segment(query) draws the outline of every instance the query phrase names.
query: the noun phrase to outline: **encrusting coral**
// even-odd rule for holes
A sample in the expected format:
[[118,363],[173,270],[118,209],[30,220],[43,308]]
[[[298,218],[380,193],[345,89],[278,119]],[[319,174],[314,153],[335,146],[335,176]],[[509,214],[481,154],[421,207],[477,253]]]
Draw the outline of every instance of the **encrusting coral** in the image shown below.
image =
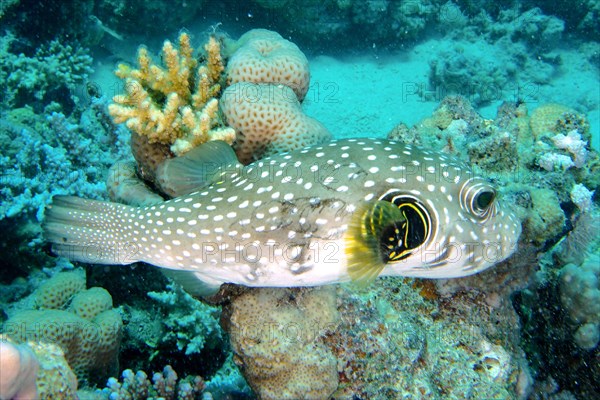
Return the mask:
[[183,32],[179,37],[179,49],[177,50],[170,41],[165,41],[162,50],[162,55],[166,68],[154,64],[146,47],[139,47],[137,61],[140,69],[134,69],[124,64],[120,64],[115,72],[117,76],[125,81],[126,94],[115,96],[109,108],[110,113],[116,123],[125,123],[129,129],[141,136],[146,137],[151,144],[158,143],[170,146],[170,150],[177,155],[181,155],[204,142],[217,139],[232,143],[235,137],[233,130],[222,126],[218,117],[218,97],[221,91],[221,82],[224,69],[220,53],[220,45],[214,37],[210,37],[205,47],[206,53],[206,65],[199,65],[194,57],[189,35]]

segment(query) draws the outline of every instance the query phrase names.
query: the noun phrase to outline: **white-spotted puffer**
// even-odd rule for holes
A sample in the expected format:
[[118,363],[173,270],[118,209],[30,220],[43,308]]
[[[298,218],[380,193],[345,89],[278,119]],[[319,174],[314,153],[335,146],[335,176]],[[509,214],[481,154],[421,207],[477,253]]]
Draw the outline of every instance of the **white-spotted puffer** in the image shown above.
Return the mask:
[[178,272],[179,278],[215,289],[223,282],[260,287],[315,286],[351,280],[366,284],[378,276],[397,275],[430,278],[464,277],[484,270],[513,254],[521,231],[520,221],[498,201],[494,187],[486,181],[474,176],[468,166],[450,156],[387,140],[371,139],[344,139],[266,158],[244,167],[236,162],[230,146],[223,142],[209,142],[184,162],[170,166],[173,179],[174,193],[194,192],[145,208],[70,197],[56,197],[47,214],[45,232],[55,251],[74,260],[104,264],[126,264],[141,261]]

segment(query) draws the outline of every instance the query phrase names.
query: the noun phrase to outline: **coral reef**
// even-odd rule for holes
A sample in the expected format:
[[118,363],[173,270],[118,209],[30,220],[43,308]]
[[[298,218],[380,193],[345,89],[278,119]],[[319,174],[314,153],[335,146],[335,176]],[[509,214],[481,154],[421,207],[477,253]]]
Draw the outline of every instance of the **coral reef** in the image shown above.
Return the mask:
[[[195,58],[188,33],[181,33],[179,37],[179,50],[169,41],[165,41],[162,48],[162,57],[165,67],[153,63],[148,51],[145,47],[139,47],[137,61],[140,69],[135,69],[120,63],[115,75],[125,81],[126,94],[115,96],[108,109],[116,124],[123,123],[131,130],[132,153],[137,163],[137,173],[145,182],[156,186],[166,194],[171,194],[168,190],[160,187],[160,181],[156,176],[157,167],[166,160],[183,155],[192,149],[210,140],[222,140],[231,144],[235,138],[235,131],[222,123],[219,111],[219,98],[222,88],[225,83],[223,62],[220,51],[220,44],[214,36],[210,36],[205,46],[204,64]],[[125,201],[130,196],[128,192],[134,191],[133,197],[143,195],[144,190],[142,182],[136,183],[130,173],[130,178],[119,190]],[[117,182],[113,179],[110,183],[114,195]],[[156,197],[150,196],[141,202],[151,202]]]
[[[97,130],[98,121],[92,108],[82,115],[78,121],[59,112],[53,112],[45,119],[37,115],[29,108],[16,108],[3,117],[0,126],[2,156],[0,164],[3,171],[2,204],[0,208],[0,219],[25,214],[32,213],[41,221],[44,209],[53,194],[84,193],[91,198],[101,198],[105,196],[105,187],[101,177],[103,168],[108,169],[109,164],[116,159],[122,150],[117,150],[118,141],[112,145],[105,147],[112,140],[117,139],[110,134],[102,135],[103,129]],[[76,172],[64,168],[65,164],[71,166]],[[96,136],[92,139],[91,134],[92,130]]]
[[[359,398],[389,397],[490,398],[566,398],[569,390],[581,398],[595,398],[600,391],[599,346],[597,208],[600,183],[600,161],[592,143],[587,118],[573,109],[554,104],[543,105],[530,112],[522,101],[522,84],[552,86],[563,65],[573,65],[562,50],[577,40],[581,59],[597,68],[600,8],[598,1],[515,2],[420,0],[410,2],[338,0],[254,0],[229,7],[227,2],[101,0],[74,2],[1,1],[0,69],[0,230],[11,233],[0,239],[2,282],[0,316],[7,332],[19,321],[49,328],[42,336],[62,345],[30,341],[29,345],[40,363],[39,398],[76,398],[77,381],[62,352],[85,384],[92,365],[116,372],[114,359],[121,321],[111,302],[122,305],[127,343],[121,355],[131,369],[163,370],[151,379],[141,371],[124,370],[122,382],[112,379],[100,398],[199,397],[203,381],[189,377],[181,381],[167,362],[184,375],[201,374],[206,380],[204,399],[250,395],[234,362],[241,364],[257,394],[264,396]],[[224,315],[140,266],[99,272],[113,296],[99,286],[85,291],[86,279],[80,272],[60,274],[40,286],[40,279],[66,266],[63,260],[53,269],[40,246],[39,223],[53,194],[70,194],[99,199],[110,198],[127,204],[148,205],[163,199],[154,192],[152,173],[164,159],[179,156],[207,140],[222,138],[233,144],[243,162],[330,138],[325,127],[303,114],[300,106],[310,82],[306,58],[295,45],[274,32],[254,31],[242,36],[228,64],[219,22],[239,26],[269,26],[315,53],[348,47],[379,59],[383,48],[406,49],[437,31],[447,36],[431,41],[429,85],[421,88],[422,97],[438,99],[451,92],[462,94],[478,107],[515,93],[515,102],[502,104],[495,119],[483,119],[463,98],[445,98],[433,116],[412,127],[400,124],[393,134],[398,139],[455,154],[502,187],[499,196],[512,203],[525,222],[518,257],[483,275],[461,280],[431,282],[386,278],[364,293],[344,286],[317,290],[256,290],[232,297]],[[103,42],[92,54],[111,53],[111,58],[124,58],[114,44],[136,34],[179,29],[196,18],[216,24],[208,30],[214,35],[196,58],[187,33],[179,36],[179,46],[164,43],[162,61],[154,64],[143,47],[138,54],[138,70],[121,66],[117,73],[127,82],[127,93],[111,107],[112,115],[135,132],[113,125],[102,99],[92,98],[90,44]],[[312,321],[335,321],[309,338],[293,336],[297,331],[310,332]],[[232,356],[218,322],[221,317],[229,326],[236,356]],[[583,95],[572,106],[587,112],[598,105]],[[267,326],[268,340],[261,340],[252,327]],[[127,148],[130,134],[137,159],[137,171]],[[220,99],[226,84],[231,84],[230,99]],[[545,97],[536,91],[525,100],[534,102]],[[55,330],[57,321],[77,329]],[[30,279],[13,278],[31,271]],[[299,373],[290,377],[284,365]],[[106,185],[103,176],[113,163]],[[35,294],[16,302],[36,287]],[[533,269],[539,269],[528,288]],[[511,295],[519,315],[510,306]],[[529,369],[521,349],[528,353]]]
[[[430,61],[429,82],[429,90],[421,92],[426,99],[432,94],[436,99],[452,94],[459,94],[468,98],[473,105],[478,106],[500,99],[502,90],[506,87],[508,82],[515,79],[518,67],[512,64],[514,58],[506,54],[499,49],[481,40],[478,46],[474,46],[458,41],[449,41],[441,45],[439,53],[434,55]],[[488,50],[481,51],[482,47]],[[504,62],[498,62],[504,58]]]
[[159,303],[166,309],[165,316],[160,320],[164,325],[163,336],[157,341],[162,345],[168,347],[174,346],[188,355],[201,352],[205,347],[214,348],[224,343],[221,329],[218,323],[219,310],[193,298],[178,285],[169,285],[166,292],[149,292],[148,296]]
[[63,349],[59,346],[53,343],[37,342],[28,342],[27,344],[31,347],[40,363],[40,369],[36,381],[37,389],[41,399],[73,399],[77,398],[78,381],[76,376],[66,359]]
[[546,188],[533,188],[529,190],[529,196],[531,200],[531,209],[528,214],[527,218],[523,221],[523,225],[528,233],[528,237],[533,239],[536,244],[543,244],[546,240],[558,237],[563,231],[566,219],[563,211],[560,206],[559,198],[553,190]]
[[540,8],[534,8],[521,12],[516,9],[503,10],[499,15],[498,21],[494,26],[491,35],[494,36],[506,35],[514,42],[523,42],[527,44],[529,48],[537,52],[546,52],[554,48],[559,45],[564,29],[564,21],[552,15],[544,15]]
[[[538,269],[531,284],[526,290],[515,293],[514,299],[515,307],[519,313],[522,326],[523,347],[527,353],[534,376],[538,384],[535,392],[554,394],[572,392],[572,398],[587,398],[594,397],[600,389],[597,378],[600,373],[599,365],[596,361],[600,347],[598,345],[598,271],[600,248],[600,238],[597,233],[600,228],[600,215],[596,206],[589,211],[582,213],[571,221],[574,226],[572,231],[562,240],[541,256],[535,265]],[[542,382],[549,384],[548,388],[543,387]],[[565,371],[564,365],[570,365]]]
[[85,272],[80,269],[78,270],[62,272],[55,275],[37,288],[32,297],[34,303],[33,307],[40,309],[59,309],[68,303],[72,299],[75,294],[80,292],[86,288],[86,279]]
[[[436,282],[433,298],[470,293],[477,287],[485,288],[487,305],[496,308],[506,303],[511,294],[523,329],[512,333],[523,338],[522,350],[527,354],[531,369],[524,368],[525,363],[521,360],[517,380],[509,391],[525,397],[530,394],[542,399],[544,395],[571,396],[570,391],[585,398],[597,393],[598,387],[595,378],[600,372],[596,367],[589,368],[597,356],[598,329],[597,290],[597,229],[598,154],[590,148],[589,124],[585,116],[565,106],[554,104],[541,105],[530,113],[525,103],[505,103],[500,107],[494,120],[486,120],[476,114],[464,97],[446,97],[432,116],[410,127],[400,123],[389,135],[393,137],[455,154],[472,164],[502,187],[500,193],[523,218],[523,232],[516,257],[507,266],[499,265],[494,270],[495,284],[485,283],[486,273],[469,279]],[[496,359],[484,368],[488,371],[500,371],[521,352],[514,340],[512,350],[496,349]],[[554,160],[564,160],[565,167],[555,164],[547,168],[539,161],[553,153]],[[573,366],[567,374],[562,370],[566,364]],[[515,315],[505,315],[499,321],[510,317],[517,324]],[[433,292],[429,289],[421,293],[430,298]],[[578,381],[580,373],[587,376]],[[510,328],[501,328],[505,332],[510,332]]]
[[246,381],[242,375],[234,360],[234,356],[231,351],[228,355],[226,360],[218,371],[214,374],[210,380],[206,382],[206,391],[212,394],[215,399],[224,398],[228,396],[233,397],[237,394],[237,397],[242,398],[251,397],[252,392]]
[[577,345],[583,349],[592,350],[597,346],[600,338],[600,255],[594,254],[590,254],[581,265],[569,264],[565,265],[560,272],[561,301],[563,306],[573,322],[578,326],[574,334],[574,340]]
[[41,250],[40,224],[43,219],[45,207],[51,202],[52,196],[59,194],[75,194],[98,199],[106,198],[106,187],[103,181],[109,166],[117,160],[130,158],[127,130],[113,126],[107,113],[104,99],[94,97],[86,109],[74,112],[69,116],[62,112],[63,107],[57,103],[50,103],[45,108],[44,114],[38,114],[30,107],[16,108],[0,112],[0,167],[0,229],[10,229],[13,235],[3,235],[0,244],[8,256],[1,261],[5,272],[0,278],[5,282],[31,270],[33,266],[43,266],[49,262],[48,257]]
[[[505,104],[500,107],[495,120],[486,120],[476,113],[466,98],[459,96],[447,96],[440,104],[432,116],[421,121],[410,128],[400,123],[387,137],[421,145],[453,154],[476,166],[478,171],[488,175],[503,186],[502,194],[515,203],[523,219],[524,235],[522,239],[541,245],[558,241],[568,227],[567,223],[570,212],[563,207],[565,203],[575,205],[570,194],[576,184],[583,184],[589,192],[596,191],[600,183],[595,177],[598,168],[597,155],[589,146],[589,126],[585,117],[566,107],[552,104],[540,106],[529,115],[525,104]],[[559,154],[575,167],[564,173],[562,168],[543,168],[545,157],[548,153]]]
[[581,135],[575,130],[569,132],[565,135],[561,134],[551,137],[551,139],[556,149],[564,150],[570,154],[569,156],[558,154],[554,152],[550,153],[545,153],[540,156],[538,160],[538,165],[548,171],[556,170],[565,170],[571,167],[582,168],[585,164],[588,151],[586,149],[588,142],[581,139]]
[[306,95],[310,81],[310,76],[307,59],[296,45],[282,38],[278,33],[262,29],[255,29],[246,33],[236,42],[228,47],[233,53],[227,65],[226,69],[230,85],[223,93],[221,100],[221,108],[227,123],[236,130],[236,139],[234,148],[240,162],[247,164],[255,160],[274,154],[328,141],[331,135],[323,125],[303,113],[300,104]]
[[[332,136],[324,126],[302,113],[300,102],[307,93],[310,78],[307,59],[297,46],[270,30],[251,30],[234,43],[229,43],[225,51],[232,54],[225,69],[219,43],[212,35],[205,47],[205,64],[198,67],[187,33],[180,34],[178,50],[168,41],[162,46],[166,69],[152,63],[147,50],[142,46],[138,52],[139,70],[121,64],[115,74],[126,81],[127,95],[116,96],[109,110],[116,123],[124,122],[132,132],[132,150],[137,163],[137,175],[169,196],[176,195],[168,186],[169,177],[163,177],[167,160],[184,155],[190,150],[210,140],[223,140],[233,145],[240,162],[247,163],[265,156],[325,141]],[[142,199],[147,192],[141,181],[136,184],[132,170],[122,163],[127,181],[122,183],[113,178],[122,174],[113,174],[109,183],[110,194],[126,201],[154,202],[152,195]],[[225,79],[224,69],[230,86],[221,94]],[[226,127],[219,113],[219,104],[226,120]]]
[[[427,397],[464,398],[470,395],[482,398],[524,398],[531,392],[532,380],[524,354],[520,347],[518,318],[508,298],[513,291],[525,287],[532,270],[529,266],[536,259],[534,250],[515,265],[512,261],[496,267],[493,271],[462,279],[435,282],[415,279],[385,278],[363,291],[344,285],[314,289],[270,289],[234,290],[226,287],[225,325],[231,337],[232,345],[250,385],[261,398],[378,398]],[[306,379],[311,379],[310,387],[303,387]]]
[[527,364],[523,353],[519,348],[517,316],[508,300],[507,293],[515,287],[514,283],[498,296],[498,301],[490,301],[491,292],[484,288],[494,287],[495,273],[484,273],[477,276],[482,282],[477,283],[476,277],[461,279],[467,288],[443,296],[431,281],[392,278],[382,279],[367,291],[357,293],[353,290],[342,286],[338,291],[338,300],[341,323],[326,341],[338,359],[340,382],[333,398],[348,398],[356,396],[363,398],[460,398],[472,396],[483,398],[502,398],[525,397],[530,389]]
[[0,51],[2,55],[0,59],[0,97],[4,106],[18,108],[27,105],[32,107],[38,112],[51,102],[60,102],[68,114],[72,110],[77,100],[74,95],[78,88],[92,71],[92,59],[89,55],[87,49],[71,44],[63,43],[56,39],[37,48],[34,54],[27,56],[23,53],[15,54],[12,49],[16,40],[15,36],[9,33],[0,37]]
[[[241,391],[247,387],[235,365],[227,365],[227,360],[230,353],[227,337],[223,332],[219,324],[222,311],[190,296],[180,287],[170,282],[155,268],[140,265],[133,269],[124,268],[118,275],[109,271],[103,272],[96,268],[89,271],[94,274],[88,279],[96,285],[100,283],[112,293],[115,301],[122,311],[124,325],[122,344],[120,350],[120,364],[123,369],[140,370],[146,371],[151,378],[151,371],[162,370],[167,364],[184,375],[200,375],[208,382],[215,379],[223,384],[223,393],[227,395],[231,391]],[[212,392],[216,389],[213,383]]]
[[593,201],[592,199],[595,191],[591,191],[586,188],[584,184],[576,184],[570,192],[570,197],[572,201],[577,207],[581,213],[586,213],[591,211],[593,207]]
[[[121,338],[122,320],[118,312],[112,308],[112,299],[109,293],[101,288],[93,288],[85,290],[85,273],[81,270],[58,273],[42,285],[30,296],[21,302],[21,306],[12,311],[9,320],[4,323],[3,330],[9,337],[19,342],[33,341],[58,345],[64,352],[66,360],[80,379],[87,379],[93,373],[106,374],[116,367],[118,351]],[[31,304],[36,309],[27,309]]]

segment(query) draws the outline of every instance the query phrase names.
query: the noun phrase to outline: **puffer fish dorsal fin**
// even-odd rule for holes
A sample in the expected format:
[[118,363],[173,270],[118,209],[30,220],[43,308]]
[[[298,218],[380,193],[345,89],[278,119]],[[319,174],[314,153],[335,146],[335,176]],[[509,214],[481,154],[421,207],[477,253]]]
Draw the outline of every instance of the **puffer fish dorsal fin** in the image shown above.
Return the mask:
[[214,140],[205,143],[189,151],[182,156],[165,160],[158,166],[156,174],[158,184],[165,193],[173,197],[177,197],[197,191],[213,183],[220,175],[223,170],[240,170],[243,166],[238,160],[231,146],[224,141]]
[[392,237],[383,237],[391,227],[393,230],[396,225],[404,223],[406,219],[398,207],[393,203],[386,201],[377,201],[363,205],[357,209],[349,224],[346,240],[346,254],[348,262],[348,273],[353,283],[360,287],[365,287],[374,281],[380,274],[386,265],[388,257],[388,245],[394,246],[386,242],[396,239]]

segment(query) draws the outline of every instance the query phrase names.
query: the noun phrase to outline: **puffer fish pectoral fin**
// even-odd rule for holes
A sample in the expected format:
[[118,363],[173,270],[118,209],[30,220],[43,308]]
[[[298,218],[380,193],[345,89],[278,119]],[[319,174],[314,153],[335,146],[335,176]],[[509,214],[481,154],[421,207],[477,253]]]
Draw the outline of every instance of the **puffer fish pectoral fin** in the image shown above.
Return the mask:
[[43,227],[45,239],[52,244],[52,251],[58,255],[66,257],[72,260],[95,264],[129,264],[140,261],[140,250],[137,243],[130,240],[123,225],[123,215],[132,212],[135,208],[130,206],[108,202],[84,199],[72,196],[54,196],[52,205],[47,208]]
[[240,170],[244,166],[239,163],[238,159],[230,145],[223,141],[217,140],[204,143],[179,157],[168,159],[162,162],[157,168],[156,175],[159,187],[167,194],[173,197],[178,197],[201,189],[213,183],[220,175],[222,171],[231,171]]
[[196,297],[209,297],[215,295],[219,290],[222,283],[225,283],[211,279],[192,271],[187,271],[168,269],[161,269],[164,275],[170,278],[182,287],[189,294]]
[[374,281],[386,266],[388,255],[386,248],[388,238],[383,236],[389,228],[401,223],[406,220],[399,208],[394,204],[387,201],[376,201],[362,206],[357,209],[350,222],[346,236],[346,254],[348,262],[348,273],[352,281],[360,287],[365,287]]

